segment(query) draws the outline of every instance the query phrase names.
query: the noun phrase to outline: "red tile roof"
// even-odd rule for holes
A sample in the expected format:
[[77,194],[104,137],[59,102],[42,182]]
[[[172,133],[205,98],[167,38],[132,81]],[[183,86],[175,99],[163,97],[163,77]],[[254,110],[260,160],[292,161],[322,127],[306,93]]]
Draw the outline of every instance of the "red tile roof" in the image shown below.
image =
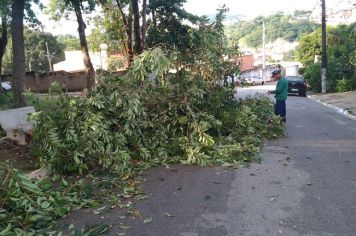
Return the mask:
[[252,54],[248,55],[246,55],[238,57],[236,60],[236,61],[238,64],[241,72],[253,69],[254,67],[254,58]]

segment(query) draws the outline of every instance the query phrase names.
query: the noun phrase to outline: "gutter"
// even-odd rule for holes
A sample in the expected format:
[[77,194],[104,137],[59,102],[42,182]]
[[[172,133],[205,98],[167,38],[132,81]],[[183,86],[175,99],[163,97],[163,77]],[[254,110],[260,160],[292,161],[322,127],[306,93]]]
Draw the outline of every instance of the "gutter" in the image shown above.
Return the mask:
[[322,101],[319,99],[317,99],[312,96],[308,95],[307,97],[312,100],[332,110],[338,113],[343,115],[343,116],[347,117],[352,120],[356,121],[356,116],[353,115],[349,113],[350,112],[344,109],[331,104],[325,103],[327,102]]

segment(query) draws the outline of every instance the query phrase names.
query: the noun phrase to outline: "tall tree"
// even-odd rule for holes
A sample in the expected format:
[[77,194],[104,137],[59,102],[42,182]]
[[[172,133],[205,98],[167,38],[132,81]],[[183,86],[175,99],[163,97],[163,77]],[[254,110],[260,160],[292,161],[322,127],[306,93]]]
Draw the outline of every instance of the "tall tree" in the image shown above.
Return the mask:
[[90,12],[94,10],[95,6],[95,0],[63,0],[65,1],[57,0],[51,0],[50,4],[49,9],[54,19],[58,19],[62,16],[64,11],[70,12],[74,11],[78,25],[78,31],[81,48],[83,55],[83,59],[85,67],[87,74],[87,87],[90,91],[95,84],[95,73],[89,54],[88,45],[85,33],[86,25],[83,18],[83,12]]
[[[6,16],[2,16],[1,19],[1,30],[0,47],[0,84],[1,82],[2,67],[3,57],[5,53],[8,40],[7,31],[7,18]],[[0,95],[3,91],[0,87]]]
[[143,0],[142,3],[142,26],[141,30],[142,36],[142,47],[144,50],[145,46],[145,41],[147,30],[147,17],[146,19],[147,11],[147,0]]
[[129,8],[129,12],[127,16],[125,14],[123,10],[123,7],[126,6],[122,4],[124,3],[120,3],[120,0],[116,0],[117,6],[119,10],[125,27],[127,43],[127,63],[128,67],[130,67],[132,62],[133,62],[133,58],[134,54],[133,50],[132,33],[132,23],[133,19],[132,12],[132,5],[130,1]]
[[138,54],[142,53],[143,49],[142,48],[141,31],[140,24],[140,15],[139,11],[138,0],[131,0],[132,8],[134,23],[134,33],[135,43],[134,50],[136,54]]
[[25,58],[24,35],[24,26],[23,22],[24,18],[25,0],[13,0],[12,5],[12,14],[11,12],[12,20],[12,33],[13,55],[13,73],[12,80],[14,100],[15,107],[22,107],[26,105],[26,100],[23,94],[26,86],[25,81]]
[[[57,37],[53,36],[52,34],[43,32],[38,30],[25,29],[24,35],[25,41],[26,69],[39,72],[48,72],[52,68],[53,64],[57,63],[61,61],[65,60],[64,50],[65,46],[57,41]],[[50,62],[48,61],[48,57],[50,58]],[[48,45],[48,51],[46,50]],[[51,63],[51,65],[48,64]]]
[[191,14],[184,10],[183,5],[186,1],[184,0],[173,0],[169,1],[161,0],[149,0],[148,10],[152,13],[152,20],[153,24],[150,24],[148,28],[147,33],[146,43],[148,47],[152,47],[158,44],[168,44],[177,48],[182,49],[188,49],[190,44],[189,40],[189,36],[191,27],[187,24],[184,23],[184,21],[194,25],[200,20],[200,18]]
[[[1,25],[0,32],[1,30],[0,45],[0,84],[1,82],[1,78],[3,62],[3,58],[6,51],[6,49],[8,41],[8,23],[7,18],[9,14],[9,3],[7,0],[0,2],[0,11]],[[0,87],[0,95],[3,91]]]

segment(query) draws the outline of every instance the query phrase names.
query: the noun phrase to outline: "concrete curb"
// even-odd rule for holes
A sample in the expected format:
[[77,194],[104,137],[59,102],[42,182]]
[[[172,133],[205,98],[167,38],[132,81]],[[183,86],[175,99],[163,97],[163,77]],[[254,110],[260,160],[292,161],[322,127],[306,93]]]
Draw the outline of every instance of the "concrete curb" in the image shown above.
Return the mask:
[[325,106],[334,111],[347,117],[352,120],[356,121],[356,116],[352,115],[346,110],[342,108],[335,106],[331,104],[329,104],[313,97],[309,95],[307,97],[312,100],[320,104]]

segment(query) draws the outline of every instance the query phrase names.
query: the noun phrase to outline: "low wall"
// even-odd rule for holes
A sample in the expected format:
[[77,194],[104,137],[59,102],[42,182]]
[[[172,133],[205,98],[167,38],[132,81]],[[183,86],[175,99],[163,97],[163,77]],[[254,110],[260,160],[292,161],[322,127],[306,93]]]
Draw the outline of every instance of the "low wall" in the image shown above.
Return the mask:
[[[25,77],[26,84],[26,88],[34,92],[43,93],[47,92],[52,82],[57,82],[65,86],[66,89],[71,92],[80,91],[86,88],[87,83],[86,82],[86,71],[77,71],[73,72],[59,71],[45,73],[41,73],[30,71],[32,72],[26,72]],[[2,81],[11,81],[12,75],[8,74],[9,75],[1,75]]]
[[[40,73],[32,71],[25,74],[26,88],[36,93],[44,93],[48,92],[48,90],[51,84],[56,81],[62,85],[70,92],[74,92],[81,91],[87,87],[87,83],[86,79],[87,73],[83,69],[79,71],[70,72],[62,71],[57,71],[45,73]],[[124,70],[111,73],[97,70],[97,75],[120,76],[124,76],[127,72],[127,70]],[[6,75],[1,75],[2,81],[4,82],[8,81],[11,82],[12,77],[11,73]]]

